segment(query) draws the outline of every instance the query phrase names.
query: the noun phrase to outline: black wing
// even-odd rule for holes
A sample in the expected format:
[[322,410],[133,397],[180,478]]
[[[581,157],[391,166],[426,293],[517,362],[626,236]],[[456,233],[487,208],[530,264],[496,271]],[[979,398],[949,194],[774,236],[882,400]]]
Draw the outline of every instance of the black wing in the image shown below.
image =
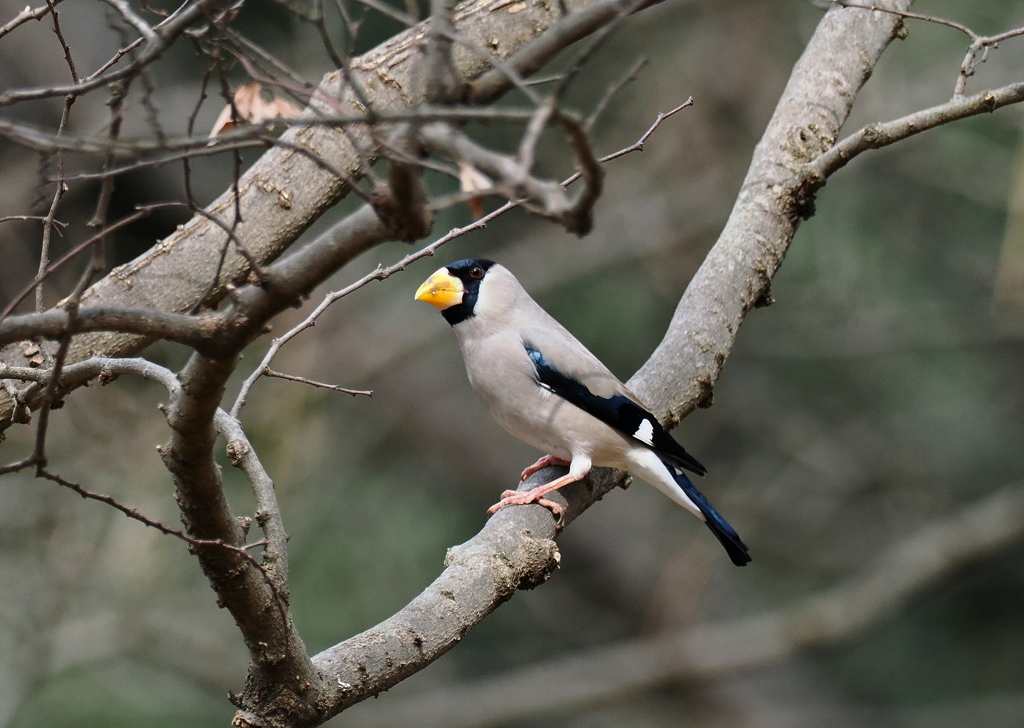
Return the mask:
[[534,345],[524,342],[525,349],[535,368],[537,381],[540,385],[625,435],[647,445],[666,461],[680,468],[684,468],[702,476],[706,474],[707,469],[673,439],[653,415],[631,399],[623,395],[614,395],[606,399],[594,394],[578,380],[554,367]]

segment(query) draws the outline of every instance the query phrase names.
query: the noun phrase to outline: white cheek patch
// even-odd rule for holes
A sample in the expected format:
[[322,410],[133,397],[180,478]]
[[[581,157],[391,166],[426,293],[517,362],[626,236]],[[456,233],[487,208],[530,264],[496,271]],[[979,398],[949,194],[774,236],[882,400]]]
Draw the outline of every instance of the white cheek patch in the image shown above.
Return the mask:
[[634,438],[651,446],[653,446],[653,426],[650,420],[644,419],[633,435]]

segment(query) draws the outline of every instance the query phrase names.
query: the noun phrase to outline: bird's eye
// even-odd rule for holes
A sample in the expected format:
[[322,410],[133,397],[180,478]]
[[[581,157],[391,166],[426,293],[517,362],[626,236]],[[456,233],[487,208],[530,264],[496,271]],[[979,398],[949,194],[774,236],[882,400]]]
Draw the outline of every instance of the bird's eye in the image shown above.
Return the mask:
[[480,266],[477,265],[470,268],[469,273],[470,277],[476,279],[481,279],[484,275],[484,269]]

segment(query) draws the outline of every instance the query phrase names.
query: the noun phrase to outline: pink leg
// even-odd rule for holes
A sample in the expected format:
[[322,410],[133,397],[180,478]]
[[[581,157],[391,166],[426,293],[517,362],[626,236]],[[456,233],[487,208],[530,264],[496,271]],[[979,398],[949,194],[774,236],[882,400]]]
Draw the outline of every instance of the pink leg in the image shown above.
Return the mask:
[[552,455],[545,455],[539,459],[532,465],[526,468],[522,473],[520,482],[524,481],[533,474],[546,467],[554,465],[568,467],[570,462]]
[[583,476],[574,475],[570,473],[554,480],[544,485],[525,492],[508,490],[503,492],[500,501],[489,508],[487,512],[491,514],[502,508],[511,505],[523,505],[535,503],[549,508],[560,520],[563,512],[562,507],[556,503],[543,497],[548,494],[570,483],[580,480]]

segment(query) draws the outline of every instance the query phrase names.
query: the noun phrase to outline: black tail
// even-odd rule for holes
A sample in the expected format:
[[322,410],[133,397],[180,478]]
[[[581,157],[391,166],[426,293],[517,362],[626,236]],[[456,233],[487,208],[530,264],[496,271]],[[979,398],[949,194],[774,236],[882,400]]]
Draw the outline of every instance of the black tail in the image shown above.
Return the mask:
[[749,549],[742,541],[737,533],[728,523],[710,504],[684,473],[676,468],[669,466],[670,470],[674,476],[676,481],[686,494],[697,506],[705,518],[705,523],[727,552],[733,564],[737,566],[744,566],[752,560],[748,553]]

